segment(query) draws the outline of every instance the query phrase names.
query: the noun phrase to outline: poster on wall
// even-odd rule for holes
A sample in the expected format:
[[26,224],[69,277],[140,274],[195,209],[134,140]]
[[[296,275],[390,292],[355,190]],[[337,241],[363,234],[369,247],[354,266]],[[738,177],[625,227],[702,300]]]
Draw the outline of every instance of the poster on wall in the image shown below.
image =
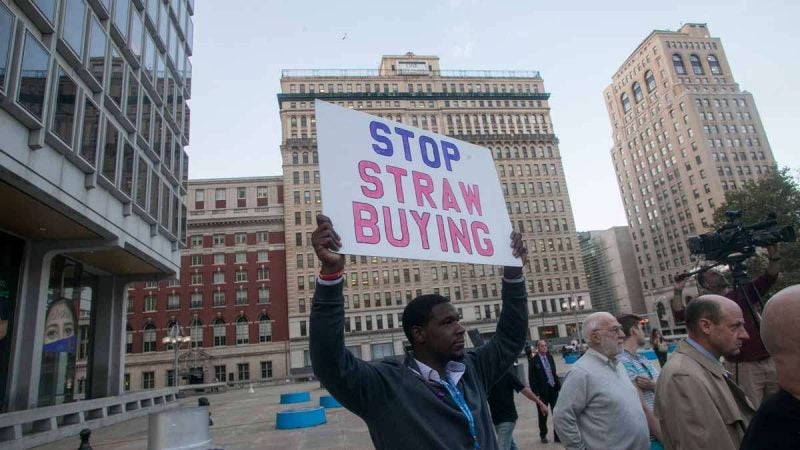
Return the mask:
[[315,104],[323,213],[330,217],[342,240],[341,253],[345,254],[510,266],[521,266],[521,261],[513,256],[510,248],[512,227],[490,150],[479,146],[421,129],[317,100]]

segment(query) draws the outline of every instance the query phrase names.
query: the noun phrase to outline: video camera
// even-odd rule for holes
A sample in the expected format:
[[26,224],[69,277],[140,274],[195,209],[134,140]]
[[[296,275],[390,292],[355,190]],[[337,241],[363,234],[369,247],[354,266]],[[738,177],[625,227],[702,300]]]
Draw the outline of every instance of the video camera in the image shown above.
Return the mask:
[[797,238],[794,228],[790,225],[782,226],[778,225],[775,214],[771,212],[763,221],[752,224],[742,224],[742,211],[725,211],[727,223],[714,232],[688,237],[688,246],[692,255],[704,255],[707,260],[712,260],[725,264],[743,260],[755,254],[756,247],[764,247],[782,242],[794,242]]

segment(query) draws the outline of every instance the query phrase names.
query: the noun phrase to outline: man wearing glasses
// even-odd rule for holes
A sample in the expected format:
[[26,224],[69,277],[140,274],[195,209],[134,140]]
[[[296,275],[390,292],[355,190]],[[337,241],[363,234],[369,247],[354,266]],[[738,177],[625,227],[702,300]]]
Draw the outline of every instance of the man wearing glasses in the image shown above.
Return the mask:
[[554,410],[554,428],[566,449],[606,449],[633,450],[648,449],[650,445],[647,422],[640,397],[618,357],[622,351],[625,335],[619,322],[610,313],[598,312],[587,317],[583,324],[583,335],[590,348],[573,366],[567,374]]

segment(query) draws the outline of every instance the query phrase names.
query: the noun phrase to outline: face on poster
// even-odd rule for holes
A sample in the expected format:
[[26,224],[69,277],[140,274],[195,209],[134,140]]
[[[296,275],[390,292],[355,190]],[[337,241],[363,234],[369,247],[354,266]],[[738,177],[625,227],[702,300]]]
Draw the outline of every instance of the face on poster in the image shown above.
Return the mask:
[[342,241],[341,253],[345,254],[512,266],[521,266],[521,261],[512,255],[510,245],[511,224],[491,153],[488,149],[431,132],[317,100],[315,104],[323,213],[330,217]]

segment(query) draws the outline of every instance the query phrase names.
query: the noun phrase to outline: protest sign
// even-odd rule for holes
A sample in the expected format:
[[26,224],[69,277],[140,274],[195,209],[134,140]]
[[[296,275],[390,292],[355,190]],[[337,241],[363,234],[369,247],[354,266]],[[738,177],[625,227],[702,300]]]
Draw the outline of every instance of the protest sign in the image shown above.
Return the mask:
[[414,127],[316,100],[316,115],[323,212],[330,217],[342,241],[341,253],[346,254],[513,266],[521,266],[521,260],[513,257],[510,246],[511,226],[491,153],[488,149]]

